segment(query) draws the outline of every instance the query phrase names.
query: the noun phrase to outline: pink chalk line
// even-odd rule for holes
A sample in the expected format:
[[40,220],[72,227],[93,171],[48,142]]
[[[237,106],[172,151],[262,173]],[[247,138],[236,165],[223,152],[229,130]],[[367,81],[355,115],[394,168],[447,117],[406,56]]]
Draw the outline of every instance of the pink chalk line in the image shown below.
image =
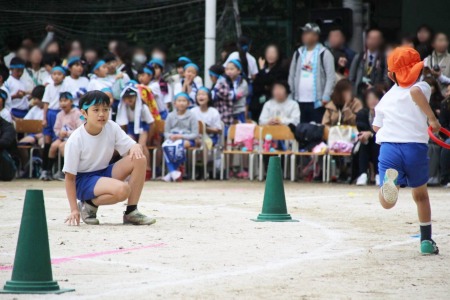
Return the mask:
[[[53,259],[51,260],[51,264],[58,264],[78,259],[87,259],[106,255],[115,254],[132,251],[140,250],[144,249],[161,247],[167,245],[163,243],[158,243],[160,244],[154,244],[138,247],[133,248],[117,249],[113,250],[90,253],[89,253],[73,256],[58,258]],[[0,266],[0,271],[5,270],[12,270],[14,266]]]

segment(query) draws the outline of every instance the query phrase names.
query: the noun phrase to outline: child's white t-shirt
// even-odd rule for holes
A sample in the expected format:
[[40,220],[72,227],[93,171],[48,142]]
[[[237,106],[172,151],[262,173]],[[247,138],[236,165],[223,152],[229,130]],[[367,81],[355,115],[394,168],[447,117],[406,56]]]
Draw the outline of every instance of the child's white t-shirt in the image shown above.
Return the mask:
[[[154,119],[150,112],[148,105],[142,104],[141,112],[141,116],[140,118],[141,122],[143,122],[149,124],[154,123]],[[131,109],[132,108],[128,105],[126,105],[126,109],[127,117],[129,122],[134,122],[135,116],[135,111]]]
[[408,88],[403,88],[396,85],[391,88],[383,97],[375,109],[375,117],[372,125],[380,127],[376,135],[376,142],[380,144],[385,142],[390,143],[428,143],[429,139],[427,131],[427,117],[423,111],[415,103],[410,95],[410,91],[412,87],[419,87],[429,102],[431,94],[431,88],[428,83],[421,81]]
[[68,93],[69,91],[72,95],[74,100],[73,99],[73,104],[77,106],[78,106],[79,101],[80,97],[79,98],[77,94],[80,92],[82,93],[83,92],[79,89],[86,89],[86,91],[89,84],[89,80],[85,77],[79,77],[77,80],[69,76],[65,78],[64,82],[66,86]]
[[27,120],[42,120],[43,118],[43,109],[36,105],[31,108],[25,116],[24,119]]
[[209,127],[218,129],[222,129],[221,117],[220,114],[217,109],[211,107],[210,106],[206,112],[201,111],[200,107],[198,106],[191,109],[191,113],[195,116],[197,120],[202,121],[206,125]]
[[158,106],[159,113],[164,111],[167,110],[166,106],[164,102],[164,97],[161,91],[160,86],[158,81],[154,80],[152,80],[149,84],[148,86],[150,89],[153,95]]
[[[5,85],[9,91],[10,95],[15,95],[19,90],[24,91],[26,90],[25,85],[23,82],[17,79],[12,76],[9,76],[9,77],[5,83]],[[11,101],[7,108],[13,109],[12,108],[23,110],[27,110],[29,105],[28,104],[28,97],[26,94],[24,97],[20,98],[11,99]],[[9,101],[6,102],[9,103]]]
[[9,111],[11,108],[11,96],[9,88],[5,85],[7,84],[3,84],[0,88],[2,90],[6,92],[7,96],[6,102],[4,104],[4,108],[8,109]]
[[93,76],[90,80],[90,81],[87,87],[87,91],[92,91],[96,90],[100,91],[105,88],[112,88],[112,82],[106,78],[99,78],[95,76]]
[[42,102],[47,103],[49,104],[48,108],[51,109],[55,110],[59,110],[60,108],[59,101],[60,97],[60,93],[65,92],[67,91],[66,86],[64,81],[56,87],[54,84],[50,84],[45,87],[45,91],[43,97]]
[[109,120],[99,134],[95,136],[90,135],[86,130],[84,124],[72,132],[65,146],[65,156],[63,172],[73,174],[97,171],[107,168],[115,150],[117,150],[121,156],[125,155],[136,142],[125,133],[117,123]]

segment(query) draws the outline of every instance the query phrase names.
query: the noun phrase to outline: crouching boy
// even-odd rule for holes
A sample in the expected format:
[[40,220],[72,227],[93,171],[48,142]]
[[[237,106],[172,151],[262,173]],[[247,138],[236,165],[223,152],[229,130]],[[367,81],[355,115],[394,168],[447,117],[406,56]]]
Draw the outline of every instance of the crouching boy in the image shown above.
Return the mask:
[[[65,185],[71,211],[66,220],[70,225],[79,225],[80,217],[86,224],[98,225],[97,212],[99,206],[114,204],[128,199],[126,210],[123,214],[123,224],[148,225],[155,223],[155,219],[149,218],[138,211],[137,206],[144,184],[146,168],[146,159],[142,151],[142,147],[132,139],[115,123],[109,120],[110,100],[106,94],[100,91],[92,91],[85,94],[80,100],[79,104],[85,123],[73,132],[67,141],[65,148],[65,158],[63,171],[66,177]],[[115,149],[123,158],[113,164],[109,164]],[[129,177],[128,182],[124,181]]]

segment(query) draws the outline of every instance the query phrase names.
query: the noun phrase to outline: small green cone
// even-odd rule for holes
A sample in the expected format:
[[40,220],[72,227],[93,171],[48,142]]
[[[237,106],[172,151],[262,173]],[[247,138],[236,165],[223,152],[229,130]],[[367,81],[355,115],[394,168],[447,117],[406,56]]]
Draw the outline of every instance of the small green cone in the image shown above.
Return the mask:
[[47,226],[43,194],[43,190],[27,190],[25,198],[23,211],[11,280],[6,282],[4,286],[4,290],[0,290],[0,293],[19,294],[41,294],[54,293],[58,294],[75,290],[73,289],[61,289],[56,281],[53,282]]
[[282,172],[281,167],[281,159],[277,156],[270,157],[266,181],[264,198],[262,212],[258,215],[257,219],[253,219],[253,221],[260,222],[298,222],[297,220],[293,220],[290,214],[287,213],[286,201],[285,197]]

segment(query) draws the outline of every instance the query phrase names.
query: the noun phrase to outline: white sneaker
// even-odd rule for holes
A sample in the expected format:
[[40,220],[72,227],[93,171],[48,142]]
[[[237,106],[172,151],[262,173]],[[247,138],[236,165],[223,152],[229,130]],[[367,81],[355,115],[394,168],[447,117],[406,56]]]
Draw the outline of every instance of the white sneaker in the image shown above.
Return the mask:
[[40,175],[39,180],[43,180],[45,181],[47,177],[47,172],[46,170],[42,170]]
[[436,177],[430,177],[428,181],[428,185],[433,186],[439,185],[439,179]]
[[356,182],[356,185],[359,186],[365,186],[367,185],[368,177],[366,173],[362,173],[358,178]]
[[391,204],[395,204],[398,198],[399,190],[398,192],[397,185],[398,171],[394,169],[388,169],[385,174],[385,179],[384,177],[383,185],[381,188],[382,194],[384,198],[385,201]]
[[162,180],[166,182],[171,182],[172,180],[171,173],[169,173],[163,177]]
[[375,182],[376,186],[380,186],[380,178],[379,174],[376,174],[375,178]]
[[170,173],[172,180],[175,181],[179,179],[182,173],[179,171],[174,171]]
[[445,188],[450,188],[450,183],[447,183],[447,185],[445,185]]

